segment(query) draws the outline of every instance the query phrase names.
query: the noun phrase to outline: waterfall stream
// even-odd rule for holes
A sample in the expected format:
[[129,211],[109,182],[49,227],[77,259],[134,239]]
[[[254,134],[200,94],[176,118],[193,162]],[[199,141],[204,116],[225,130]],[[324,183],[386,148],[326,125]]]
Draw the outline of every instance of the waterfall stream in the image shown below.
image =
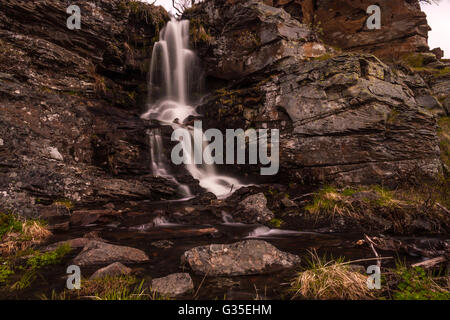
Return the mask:
[[[218,197],[225,197],[242,186],[238,180],[228,176],[218,174],[215,165],[194,164],[193,158],[194,154],[194,128],[190,126],[183,126],[184,121],[191,115],[198,115],[192,105],[192,92],[201,85],[201,79],[198,67],[197,58],[194,52],[189,49],[189,21],[172,19],[160,32],[160,40],[154,45],[150,69],[149,92],[150,92],[148,110],[141,117],[148,120],[158,120],[163,124],[172,126],[174,130],[182,126],[190,131],[191,141],[181,140],[183,152],[192,161],[184,166],[194,179],[198,180],[201,187],[213,193]],[[169,162],[165,157],[160,129],[153,129],[149,134],[153,174],[164,177],[178,184],[181,192],[188,197],[192,195],[188,186],[180,184],[170,172]]]

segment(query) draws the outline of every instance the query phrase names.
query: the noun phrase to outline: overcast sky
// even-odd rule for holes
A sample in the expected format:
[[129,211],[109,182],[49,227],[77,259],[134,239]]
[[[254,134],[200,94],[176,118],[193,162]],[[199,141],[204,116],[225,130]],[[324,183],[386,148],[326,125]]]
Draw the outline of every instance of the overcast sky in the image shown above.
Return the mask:
[[[441,47],[445,52],[446,58],[450,58],[450,0],[441,0],[439,5],[434,4],[430,5],[422,5],[422,9],[427,14],[428,22],[433,30],[429,34],[429,43],[430,49]],[[168,10],[172,10],[172,0],[157,0],[156,3],[158,5],[162,5]],[[151,0],[143,0],[149,2],[154,2]]]
[[422,9],[427,15],[428,22],[432,29],[432,30],[429,34],[429,45],[431,49],[437,47],[441,47],[445,52],[445,57],[450,59],[450,0],[441,0],[439,5],[422,5]]

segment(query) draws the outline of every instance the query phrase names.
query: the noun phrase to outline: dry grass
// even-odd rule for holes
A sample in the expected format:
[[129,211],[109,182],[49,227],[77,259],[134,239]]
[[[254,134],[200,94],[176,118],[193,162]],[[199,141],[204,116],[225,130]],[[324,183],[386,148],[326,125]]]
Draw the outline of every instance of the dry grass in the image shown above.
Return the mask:
[[306,270],[299,272],[297,276],[291,283],[291,288],[294,292],[293,298],[321,300],[365,300],[374,299],[375,297],[369,289],[367,285],[367,276],[352,270],[348,263],[344,263],[341,259],[328,261],[319,257],[314,250],[309,261],[309,266]]
[[396,190],[388,190],[379,186],[361,186],[357,188],[348,187],[341,189],[328,186],[324,187],[315,193],[313,198],[304,208],[308,217],[316,221],[334,221],[337,217],[344,218],[349,222],[370,227],[375,227],[379,217],[392,223],[393,232],[404,233],[411,229],[411,222],[420,219],[431,222],[435,232],[443,232],[449,221],[449,217],[445,208],[450,206],[448,191],[449,180],[446,181],[432,184],[434,185],[424,184],[419,187],[409,187]]
[[26,250],[31,247],[42,243],[49,238],[52,234],[42,222],[34,220],[20,222],[20,230],[16,231],[12,231],[5,234],[2,238],[0,242],[0,255],[10,255],[18,251]]
[[151,291],[147,288],[144,287],[144,280],[139,280],[133,276],[117,276],[113,277],[107,277],[99,279],[95,279],[91,280],[87,279],[83,279],[81,285],[81,289],[73,291],[64,291],[60,293],[52,292],[50,298],[42,294],[41,299],[46,300],[68,300],[72,299],[107,300],[168,300],[168,298]]

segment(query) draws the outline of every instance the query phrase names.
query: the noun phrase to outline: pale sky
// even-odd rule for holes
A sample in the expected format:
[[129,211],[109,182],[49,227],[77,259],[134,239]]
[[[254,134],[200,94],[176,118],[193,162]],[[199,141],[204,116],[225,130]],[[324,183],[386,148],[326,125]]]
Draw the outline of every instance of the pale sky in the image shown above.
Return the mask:
[[445,57],[450,59],[450,0],[441,0],[438,6],[437,4],[428,5],[426,4],[422,5],[422,10],[427,14],[427,18],[428,22],[432,29],[432,30],[429,34],[429,40],[428,42],[431,49],[439,47],[445,51]]
[[[429,34],[429,43],[430,49],[441,47],[445,52],[445,57],[450,59],[450,0],[441,0],[439,5],[434,4],[430,5],[425,4],[421,6],[423,10],[427,15],[428,22],[432,29],[432,30]],[[172,10],[172,0],[157,0],[155,5],[161,5],[165,7],[168,11]],[[153,2],[153,0],[142,0],[148,2]]]

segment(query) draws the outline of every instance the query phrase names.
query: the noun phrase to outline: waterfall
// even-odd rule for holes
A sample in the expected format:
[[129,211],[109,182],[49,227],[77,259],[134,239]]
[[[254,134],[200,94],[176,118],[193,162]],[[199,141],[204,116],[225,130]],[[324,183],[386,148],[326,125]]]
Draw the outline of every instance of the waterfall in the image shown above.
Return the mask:
[[[192,159],[191,164],[185,164],[186,168],[193,178],[199,181],[200,186],[220,197],[224,197],[242,186],[238,180],[231,177],[218,174],[214,165],[196,165],[193,160],[194,150],[193,137],[194,131],[192,126],[183,125],[184,121],[191,115],[198,115],[192,105],[192,91],[200,85],[201,80],[198,73],[196,53],[189,49],[189,20],[180,21],[173,19],[160,31],[160,40],[154,45],[150,69],[148,110],[141,117],[148,120],[152,119],[171,126],[175,129],[182,126],[188,129],[191,134],[191,141],[182,141],[183,153]],[[153,174],[164,177],[177,183],[185,195],[191,195],[189,188],[178,183],[167,167],[168,161],[163,157],[164,152],[160,129],[153,129],[149,134]]]

